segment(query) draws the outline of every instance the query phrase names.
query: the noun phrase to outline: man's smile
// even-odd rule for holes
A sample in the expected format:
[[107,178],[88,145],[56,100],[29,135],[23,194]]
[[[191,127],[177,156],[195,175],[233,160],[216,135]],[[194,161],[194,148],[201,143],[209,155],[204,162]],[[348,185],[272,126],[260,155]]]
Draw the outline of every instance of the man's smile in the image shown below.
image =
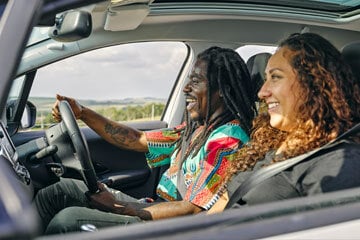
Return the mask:
[[187,107],[186,107],[188,111],[192,110],[195,106],[197,102],[195,99],[195,98],[188,96],[186,96],[186,103]]

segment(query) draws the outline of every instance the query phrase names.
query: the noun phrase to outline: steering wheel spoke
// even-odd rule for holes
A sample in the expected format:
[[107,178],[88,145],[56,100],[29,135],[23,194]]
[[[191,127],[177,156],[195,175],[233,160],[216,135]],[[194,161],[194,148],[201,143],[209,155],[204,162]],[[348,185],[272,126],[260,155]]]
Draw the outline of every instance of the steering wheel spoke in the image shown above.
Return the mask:
[[61,101],[59,105],[59,109],[62,117],[62,123],[65,127],[68,135],[71,140],[73,147],[75,152],[76,158],[80,163],[82,176],[90,192],[94,193],[98,191],[97,181],[97,177],[91,160],[90,154],[87,143],[77,123],[73,112],[68,102],[66,101]]

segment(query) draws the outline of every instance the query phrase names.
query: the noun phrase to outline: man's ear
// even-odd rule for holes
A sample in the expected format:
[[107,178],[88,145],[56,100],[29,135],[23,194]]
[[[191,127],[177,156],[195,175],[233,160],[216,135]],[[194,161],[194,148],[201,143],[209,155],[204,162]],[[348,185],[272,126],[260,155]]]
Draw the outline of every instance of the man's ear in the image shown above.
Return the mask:
[[219,97],[222,98],[223,96],[222,90],[221,92],[219,89]]

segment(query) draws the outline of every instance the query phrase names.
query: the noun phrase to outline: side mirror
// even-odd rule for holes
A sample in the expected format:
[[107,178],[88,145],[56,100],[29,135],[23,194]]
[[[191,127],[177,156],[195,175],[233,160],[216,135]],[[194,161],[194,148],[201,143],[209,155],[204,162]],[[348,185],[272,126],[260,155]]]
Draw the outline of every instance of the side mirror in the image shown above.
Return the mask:
[[92,30],[92,23],[91,14],[85,11],[69,11],[57,15],[55,19],[55,25],[48,30],[49,37],[57,41],[64,42],[70,42],[75,41],[86,38],[89,36]]
[[29,101],[27,101],[21,120],[21,129],[26,129],[30,128],[34,126],[36,121],[36,108],[34,104]]

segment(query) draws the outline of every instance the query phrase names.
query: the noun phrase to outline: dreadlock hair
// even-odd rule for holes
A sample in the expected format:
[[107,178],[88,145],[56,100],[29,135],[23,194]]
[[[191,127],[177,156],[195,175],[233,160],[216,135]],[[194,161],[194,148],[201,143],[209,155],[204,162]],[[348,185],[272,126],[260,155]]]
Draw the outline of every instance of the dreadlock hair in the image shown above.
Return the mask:
[[339,51],[329,41],[317,34],[311,33],[306,33],[302,34],[296,33],[291,35],[280,43],[279,48],[284,50],[284,55],[296,73],[296,80],[300,86],[299,97],[302,103],[296,111],[296,126],[292,130],[287,132],[274,128],[270,124],[270,118],[267,113],[259,115],[254,121],[254,129],[251,135],[251,144],[250,144],[238,151],[237,160],[233,161],[228,173],[228,177],[239,171],[245,171],[254,167],[257,162],[263,160],[266,153],[284,146],[286,147],[281,153],[273,158],[272,163],[281,161],[297,156],[317,148],[331,141],[360,121],[360,88],[349,66],[344,60]]
[[[222,125],[232,120],[238,119],[243,130],[249,134],[253,119],[257,113],[255,104],[256,96],[249,72],[246,64],[237,52],[231,49],[216,47],[211,47],[198,54],[196,61],[204,61],[207,65],[207,108],[206,116],[204,122],[204,131],[194,141],[188,149],[183,159],[189,156],[190,152],[194,157],[201,148],[213,130]],[[215,118],[210,120],[212,114],[211,97],[215,91],[220,91],[226,108],[225,111]],[[181,143],[184,139],[188,141],[195,130],[198,127],[196,123],[190,121],[187,111],[185,111],[186,124],[183,135],[179,140],[176,149],[180,147]]]

